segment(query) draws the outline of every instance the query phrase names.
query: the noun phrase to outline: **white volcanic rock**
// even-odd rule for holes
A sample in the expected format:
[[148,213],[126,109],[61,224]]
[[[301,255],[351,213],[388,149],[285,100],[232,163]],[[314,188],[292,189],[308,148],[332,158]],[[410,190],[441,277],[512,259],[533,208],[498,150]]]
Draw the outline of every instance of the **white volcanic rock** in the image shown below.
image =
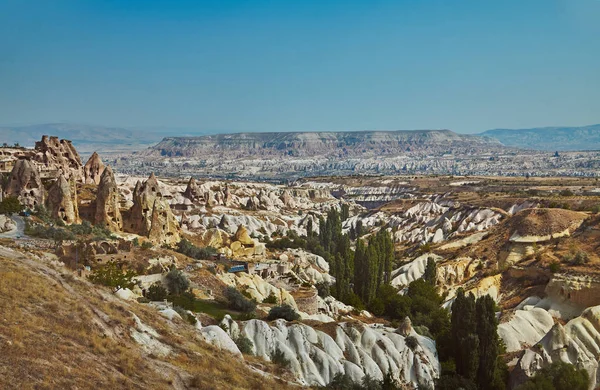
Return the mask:
[[252,341],[254,354],[269,360],[278,350],[289,361],[292,372],[296,374],[301,382],[308,385],[326,385],[339,373],[348,374],[355,382],[360,382],[365,374],[380,380],[389,370],[395,379],[411,383],[432,385],[435,378],[439,375],[440,369],[434,342],[413,332],[419,344],[413,352],[406,346],[404,337],[398,334],[391,328],[386,328],[381,325],[366,325],[358,323],[339,323],[329,334],[302,324],[295,323],[290,325],[283,320],[276,320],[272,326],[261,320],[251,320],[243,324],[241,331]]
[[278,288],[267,282],[258,275],[256,274],[250,275],[244,272],[241,272],[236,274],[229,273],[220,274],[216,276],[227,285],[233,287],[235,287],[241,291],[245,291],[254,299],[258,302],[261,302],[272,294],[276,296],[279,302],[286,304],[298,310],[297,305],[292,295],[288,291],[283,288]]
[[9,217],[5,215],[0,215],[0,233],[3,233],[14,230],[16,229],[16,225],[14,221]]
[[526,306],[529,310],[516,310],[509,321],[499,324],[498,329],[498,335],[504,342],[508,352],[513,352],[521,350],[525,346],[532,346],[539,342],[555,323],[552,317],[545,309]]
[[132,314],[134,322],[134,327],[130,328],[130,335],[142,348],[147,354],[152,354],[156,356],[163,357],[168,355],[172,352],[172,348],[160,341],[160,335],[151,327],[141,322],[141,320],[134,314]]
[[240,357],[242,356],[242,354],[237,346],[230,336],[220,327],[215,325],[208,326],[202,327],[199,331],[200,334],[205,341],[219,348],[220,349],[228,351]]
[[416,258],[409,263],[397,269],[392,272],[393,278],[390,283],[392,286],[401,288],[409,285],[413,281],[419,279],[424,275],[427,262],[430,257],[437,262],[443,259],[439,256],[434,254],[425,254]]
[[523,382],[528,377],[532,376],[539,370],[555,361],[560,361],[574,365],[587,371],[591,379],[591,388],[595,388],[598,383],[598,362],[600,358],[600,305],[586,309],[579,317],[573,319],[563,326],[559,323],[555,324],[547,334],[534,346],[526,351],[517,364],[511,375],[512,382],[516,384]]

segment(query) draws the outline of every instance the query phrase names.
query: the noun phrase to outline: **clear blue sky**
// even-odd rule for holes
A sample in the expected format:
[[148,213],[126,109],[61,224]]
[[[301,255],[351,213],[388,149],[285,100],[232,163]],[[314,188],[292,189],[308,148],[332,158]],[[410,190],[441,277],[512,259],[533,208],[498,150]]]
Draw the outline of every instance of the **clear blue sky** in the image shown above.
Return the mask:
[[475,132],[498,127],[533,127],[551,125],[582,125],[600,122],[600,0],[519,0],[429,1],[425,0],[355,1],[262,1],[182,1],[0,0],[0,124],[26,124],[63,121],[103,125],[188,127],[201,130],[272,131],[448,128],[460,132]]

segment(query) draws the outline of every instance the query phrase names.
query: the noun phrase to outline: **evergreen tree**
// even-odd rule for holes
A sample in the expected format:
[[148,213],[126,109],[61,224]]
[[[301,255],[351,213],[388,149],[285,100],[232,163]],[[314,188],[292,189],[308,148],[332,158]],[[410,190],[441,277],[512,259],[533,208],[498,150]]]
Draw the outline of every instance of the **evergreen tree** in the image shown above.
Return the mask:
[[437,270],[435,261],[432,257],[428,257],[424,275],[423,274],[423,279],[427,282],[433,285],[437,284],[436,283],[437,274]]
[[496,370],[497,363],[499,341],[497,333],[497,321],[495,315],[495,302],[488,294],[478,299],[476,303],[477,325],[477,333],[479,340],[479,364],[476,381],[478,388],[483,389],[493,383]]
[[454,350],[454,359],[456,366],[456,373],[472,381],[477,375],[479,360],[479,337],[473,332],[477,330],[476,307],[475,299],[473,295],[465,296],[464,290],[460,287],[452,307],[452,314],[451,319]]

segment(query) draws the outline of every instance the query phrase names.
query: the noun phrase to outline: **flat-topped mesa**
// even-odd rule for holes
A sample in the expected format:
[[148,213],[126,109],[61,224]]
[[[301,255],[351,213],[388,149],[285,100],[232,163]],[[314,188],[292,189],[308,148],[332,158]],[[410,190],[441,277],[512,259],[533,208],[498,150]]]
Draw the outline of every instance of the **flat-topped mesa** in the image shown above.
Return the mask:
[[60,140],[54,136],[50,137],[43,135],[42,140],[35,143],[35,154],[32,158],[41,165],[43,170],[50,171],[56,178],[62,173],[67,180],[73,178],[79,181],[83,180],[83,165],[80,157],[70,140]]
[[71,184],[67,180],[63,174],[61,174],[51,187],[48,194],[46,205],[52,217],[61,220],[68,225],[80,222],[76,194],[76,190],[71,188]]
[[16,196],[23,206],[33,209],[44,204],[45,196],[45,189],[42,184],[39,170],[34,163],[28,160],[18,160],[12,170],[5,191],[5,196]]
[[95,151],[84,166],[84,184],[94,184],[98,185],[100,183],[101,177],[105,169],[105,165],[99,155]]
[[98,186],[98,191],[96,201],[95,220],[95,224],[105,227],[112,231],[121,231],[123,228],[123,219],[120,210],[120,203],[119,194],[113,171],[110,167],[106,167],[101,175]]
[[180,241],[179,224],[166,200],[159,197],[157,197],[154,202],[150,223],[150,229],[148,235],[149,240],[157,244],[162,244],[175,245]]
[[393,131],[297,132],[247,133],[209,135],[196,137],[167,137],[154,147],[144,153],[148,155],[175,157],[196,157],[217,156],[226,152],[230,157],[289,156],[301,157],[318,156],[322,157],[333,156],[358,156],[367,153],[373,156],[392,155],[408,151],[429,151],[439,147],[458,146],[468,148],[474,146],[502,146],[499,142],[490,138],[459,134],[446,130],[425,130],[403,131]]

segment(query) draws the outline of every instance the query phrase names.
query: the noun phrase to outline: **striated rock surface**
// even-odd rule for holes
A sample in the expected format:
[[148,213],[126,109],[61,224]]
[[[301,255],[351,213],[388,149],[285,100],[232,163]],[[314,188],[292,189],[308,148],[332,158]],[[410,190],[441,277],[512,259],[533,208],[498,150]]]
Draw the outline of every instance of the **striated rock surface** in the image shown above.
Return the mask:
[[76,189],[71,187],[65,176],[61,174],[49,190],[46,205],[52,217],[62,220],[66,224],[80,223],[77,201],[77,194]]
[[105,166],[100,157],[95,151],[84,166],[84,180],[85,184],[99,184],[103,173],[105,169]]
[[94,223],[105,227],[112,231],[121,231],[123,228],[123,220],[120,208],[119,194],[113,171],[109,166],[105,168],[99,181],[96,203],[95,222]]
[[44,205],[45,195],[45,190],[42,184],[39,171],[35,164],[28,160],[18,160],[11,172],[5,192],[6,196],[16,196],[23,205],[28,208],[33,209],[40,205]]
[[79,181],[83,179],[83,165],[80,156],[70,141],[66,140],[60,140],[56,137],[43,136],[41,141],[35,143],[36,154],[34,156],[34,160],[44,166],[46,170],[56,172],[56,176],[63,174],[68,179],[74,178]]
[[440,368],[434,341],[413,332],[409,333],[419,341],[413,350],[407,347],[404,336],[397,334],[393,328],[386,328],[379,324],[367,325],[360,323],[352,323],[328,324],[326,332],[300,323],[290,324],[283,320],[277,320],[271,325],[261,320],[250,320],[239,326],[226,317],[223,326],[234,339],[240,332],[251,340],[254,354],[270,361],[276,353],[282,354],[290,363],[289,367],[302,383],[311,386],[324,386],[331,382],[337,374],[347,374],[358,384],[365,375],[381,380],[389,372],[398,383],[409,383],[414,386],[421,385],[432,386],[435,378],[439,376]]
[[598,362],[600,358],[600,305],[586,309],[580,316],[573,319],[563,326],[559,323],[555,324],[545,336],[536,344],[526,351],[520,359],[511,374],[511,385],[515,387],[533,375],[542,368],[547,366],[556,361],[560,361],[574,365],[587,371],[591,379],[591,388],[595,388],[600,381],[598,375]]

